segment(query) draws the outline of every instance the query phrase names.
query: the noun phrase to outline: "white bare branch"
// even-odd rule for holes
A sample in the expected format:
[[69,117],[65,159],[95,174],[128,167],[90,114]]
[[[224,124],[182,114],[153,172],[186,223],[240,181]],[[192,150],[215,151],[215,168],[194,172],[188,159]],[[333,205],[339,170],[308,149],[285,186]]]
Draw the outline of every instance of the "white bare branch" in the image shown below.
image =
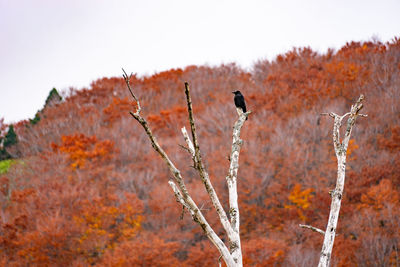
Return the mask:
[[129,82],[130,78],[123,69],[123,76],[130,92],[137,105],[137,112],[130,112],[131,116],[137,120],[143,127],[154,149],[161,157],[167,165],[174,179],[168,182],[174,193],[176,200],[185,208],[189,211],[194,221],[200,225],[206,235],[219,251],[227,266],[242,266],[242,256],[240,243],[239,226],[239,213],[237,197],[237,173],[239,165],[238,162],[241,142],[240,137],[240,130],[245,120],[250,112],[245,113],[240,116],[234,127],[231,163],[228,177],[227,177],[229,192],[231,223],[229,220],[222,206],[212,185],[208,174],[203,165],[198,142],[196,132],[188,83],[185,83],[185,91],[187,99],[189,118],[191,129],[193,143],[190,139],[184,126],[181,130],[187,145],[187,149],[191,155],[194,163],[194,166],[198,171],[223,226],[228,236],[229,242],[229,249],[213,230],[192,198],[189,193],[180,172],[175,166],[166,153],[161,147],[154,136],[150,128],[146,119],[140,115],[141,108],[138,99],[132,90]]
[[317,232],[323,235],[326,233],[322,230],[318,228],[308,225],[299,224],[299,227],[304,228],[306,228],[312,230],[312,231]]
[[226,178],[228,187],[229,195],[229,205],[230,207],[229,212],[231,221],[231,225],[233,229],[234,233],[234,237],[230,241],[230,249],[233,256],[236,261],[236,258],[238,262],[242,262],[242,258],[240,238],[240,217],[238,204],[237,181],[238,172],[239,164],[239,157],[241,146],[243,142],[240,138],[241,129],[243,125],[251,111],[240,114],[238,119],[235,123],[233,129],[233,133],[232,148],[230,158],[230,163],[228,176]]
[[191,154],[193,159],[195,160],[195,152],[193,144],[188,135],[187,131],[185,127],[183,127],[182,126],[181,131],[184,137],[184,139],[187,144],[188,149],[190,153]]
[[181,193],[175,183],[171,180],[168,183],[171,187],[173,191],[176,198],[176,201],[180,203],[183,206],[190,211],[191,211],[190,207],[185,201]]
[[217,195],[206,170],[202,161],[201,154],[197,138],[194,116],[193,115],[192,102],[191,100],[189,84],[185,81],[185,91],[188,109],[189,121],[191,128],[192,136],[194,151],[194,155],[193,160],[195,169],[197,170],[199,174],[207,192],[214,207],[219,217],[221,223],[228,237],[231,251],[236,250],[237,237],[238,237],[229,221],[228,217]]
[[[332,198],[329,217],[327,227],[324,233],[324,239],[318,267],[328,267],[330,260],[335,237],[343,192],[345,180],[345,173],[347,149],[351,134],[352,129],[355,123],[356,118],[360,115],[359,112],[363,107],[362,102],[365,96],[361,95],[355,104],[352,106],[350,111],[342,116],[332,113],[328,114],[334,118],[333,137],[334,148],[338,163],[337,180],[335,189],[331,193]],[[340,141],[340,129],[343,119],[347,116],[349,116],[344,137],[341,143]],[[366,114],[361,116],[366,117]]]

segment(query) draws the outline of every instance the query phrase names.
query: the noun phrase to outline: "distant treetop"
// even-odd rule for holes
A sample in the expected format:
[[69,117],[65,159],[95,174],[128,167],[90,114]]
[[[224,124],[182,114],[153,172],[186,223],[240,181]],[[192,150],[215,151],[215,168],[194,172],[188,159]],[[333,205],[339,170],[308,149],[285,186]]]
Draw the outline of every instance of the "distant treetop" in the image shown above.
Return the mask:
[[55,103],[61,102],[62,98],[58,92],[56,88],[52,88],[52,90],[50,91],[48,96],[45,102],[45,107],[50,106]]

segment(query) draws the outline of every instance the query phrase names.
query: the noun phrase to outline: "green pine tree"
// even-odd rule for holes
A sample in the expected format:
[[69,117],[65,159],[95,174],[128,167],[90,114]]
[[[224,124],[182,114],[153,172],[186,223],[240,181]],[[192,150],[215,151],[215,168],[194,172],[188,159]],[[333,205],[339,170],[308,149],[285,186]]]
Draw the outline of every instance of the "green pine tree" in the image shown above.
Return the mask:
[[39,114],[39,110],[35,115],[36,116],[32,119],[29,119],[31,125],[33,125],[37,124],[40,120],[41,118]]
[[5,138],[0,138],[0,145],[1,143],[0,150],[0,160],[9,159],[11,158],[11,155],[7,152],[7,148],[17,143],[18,142],[16,133],[15,133],[13,125],[10,125],[7,134],[3,137]]
[[58,92],[56,88],[54,88],[50,91],[45,103],[45,107],[55,102],[56,103],[61,101],[62,99],[62,98]]
[[10,125],[7,133],[4,138],[3,145],[4,148],[6,148],[17,143],[17,136],[14,130],[14,129],[13,125]]
[[1,138],[0,136],[0,161],[7,159],[11,158],[10,157],[10,156],[5,149],[3,144],[4,138]]
[[38,110],[33,119],[29,119],[29,121],[31,125],[35,125],[41,120],[41,116],[40,116],[43,110],[47,107],[52,106],[52,104],[60,102],[62,99],[56,88],[52,88],[52,89],[46,99],[44,106],[41,110]]

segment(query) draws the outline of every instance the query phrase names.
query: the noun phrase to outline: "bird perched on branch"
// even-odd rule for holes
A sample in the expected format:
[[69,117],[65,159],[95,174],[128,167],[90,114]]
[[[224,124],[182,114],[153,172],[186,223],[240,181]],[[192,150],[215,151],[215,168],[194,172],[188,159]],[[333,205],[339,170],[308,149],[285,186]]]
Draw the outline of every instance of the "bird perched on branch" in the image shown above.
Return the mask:
[[[240,91],[234,91],[233,94],[235,94],[234,98],[234,102],[238,113],[240,117],[241,114],[246,112],[246,107],[244,98]],[[247,116],[246,119],[247,121]]]

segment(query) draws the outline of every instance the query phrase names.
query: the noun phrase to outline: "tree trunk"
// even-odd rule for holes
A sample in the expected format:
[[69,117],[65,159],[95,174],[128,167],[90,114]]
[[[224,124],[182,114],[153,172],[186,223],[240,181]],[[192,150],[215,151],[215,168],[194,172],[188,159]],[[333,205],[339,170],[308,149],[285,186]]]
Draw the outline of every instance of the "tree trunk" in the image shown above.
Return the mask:
[[[321,252],[318,267],[328,267],[330,262],[332,250],[336,234],[337,226],[343,193],[345,178],[346,160],[348,144],[350,139],[351,132],[356,120],[357,116],[367,116],[365,115],[358,114],[363,106],[361,103],[365,96],[361,95],[356,103],[351,107],[351,111],[341,116],[334,113],[325,114],[334,118],[333,138],[334,148],[338,163],[337,177],[336,186],[334,190],[330,192],[332,198],[330,212],[327,227],[324,236],[324,240]],[[345,133],[345,135],[342,142],[340,142],[340,129],[342,121],[347,115],[349,116]]]

